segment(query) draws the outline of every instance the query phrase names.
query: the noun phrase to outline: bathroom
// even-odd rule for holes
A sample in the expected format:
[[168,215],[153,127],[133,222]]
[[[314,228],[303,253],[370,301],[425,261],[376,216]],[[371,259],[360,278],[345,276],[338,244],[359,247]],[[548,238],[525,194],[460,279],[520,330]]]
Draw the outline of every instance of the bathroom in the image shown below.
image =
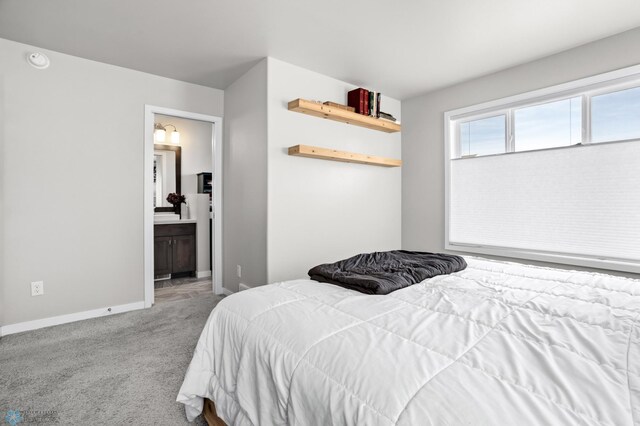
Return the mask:
[[212,239],[214,226],[212,173],[214,162],[213,151],[214,123],[162,114],[154,114],[153,183],[153,207],[154,211],[153,242],[154,253],[153,258],[154,294],[155,303],[185,299],[212,293]]

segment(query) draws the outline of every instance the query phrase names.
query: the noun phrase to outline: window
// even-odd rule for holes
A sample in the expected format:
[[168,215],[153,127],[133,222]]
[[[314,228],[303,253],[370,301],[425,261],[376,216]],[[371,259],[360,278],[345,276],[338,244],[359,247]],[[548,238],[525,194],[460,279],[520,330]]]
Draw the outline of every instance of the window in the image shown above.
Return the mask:
[[533,106],[516,109],[514,120],[514,151],[524,151],[573,145],[582,142],[582,97],[574,97],[574,98],[551,102]]
[[[568,147],[581,144],[622,141],[640,139],[640,81],[624,84],[631,87],[607,89],[606,85],[591,91],[574,90],[575,94],[558,99],[551,95],[546,95],[541,98],[496,106],[493,114],[484,110],[478,115],[466,114],[449,122],[458,128],[454,151],[457,158],[482,156],[554,148]],[[584,107],[589,113],[585,114]]]
[[640,162],[640,65],[639,66],[445,113],[445,177],[446,215],[445,248],[449,250],[546,261],[640,273]]
[[506,116],[500,115],[492,117],[465,122],[460,124],[460,142],[461,156],[491,155],[505,152],[506,124]]
[[592,142],[603,142],[619,140],[637,139],[640,138],[640,87],[636,87],[630,89],[594,96],[591,101],[592,131]]

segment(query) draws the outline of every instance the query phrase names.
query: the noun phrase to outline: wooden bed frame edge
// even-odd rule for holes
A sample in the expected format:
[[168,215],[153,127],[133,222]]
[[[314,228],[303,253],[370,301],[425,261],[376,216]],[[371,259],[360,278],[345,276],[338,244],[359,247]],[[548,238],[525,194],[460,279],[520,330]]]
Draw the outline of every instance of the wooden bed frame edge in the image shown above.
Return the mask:
[[203,416],[209,426],[227,426],[225,422],[218,416],[216,411],[214,402],[209,399],[205,398],[203,405]]

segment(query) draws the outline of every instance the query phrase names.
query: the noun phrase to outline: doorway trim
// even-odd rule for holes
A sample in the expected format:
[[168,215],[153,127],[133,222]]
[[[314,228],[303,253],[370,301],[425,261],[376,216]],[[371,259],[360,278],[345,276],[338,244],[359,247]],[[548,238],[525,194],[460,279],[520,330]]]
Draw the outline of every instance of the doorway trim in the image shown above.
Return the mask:
[[150,105],[145,105],[144,136],[144,189],[143,193],[144,239],[144,308],[150,308],[154,302],[154,246],[153,242],[154,220],[153,197],[153,177],[154,125],[155,114],[165,115],[211,123],[213,127],[212,135],[213,197],[213,249],[211,254],[213,268],[212,291],[218,295],[223,294],[222,277],[222,144],[222,129],[223,121],[222,117],[213,116]]

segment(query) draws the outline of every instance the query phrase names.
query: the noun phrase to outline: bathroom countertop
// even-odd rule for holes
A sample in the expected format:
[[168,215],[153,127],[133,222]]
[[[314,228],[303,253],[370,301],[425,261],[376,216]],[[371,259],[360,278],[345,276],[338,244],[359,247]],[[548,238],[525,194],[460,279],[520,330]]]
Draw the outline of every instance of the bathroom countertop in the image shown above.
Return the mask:
[[198,221],[195,219],[183,219],[179,220],[170,220],[154,221],[154,225],[158,225],[177,224],[182,224],[195,223]]

